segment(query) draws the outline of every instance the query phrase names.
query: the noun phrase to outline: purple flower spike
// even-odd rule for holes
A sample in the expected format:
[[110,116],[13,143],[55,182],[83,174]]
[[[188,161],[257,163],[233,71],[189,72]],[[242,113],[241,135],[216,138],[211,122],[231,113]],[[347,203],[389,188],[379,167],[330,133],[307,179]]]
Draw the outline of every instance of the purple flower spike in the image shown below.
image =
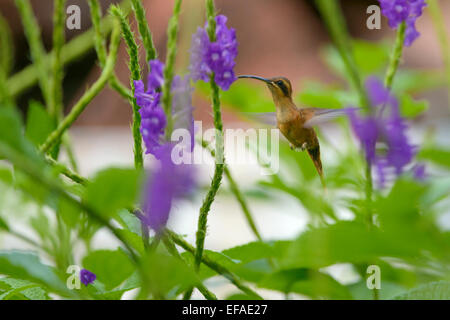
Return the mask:
[[[383,85],[380,80],[375,77],[369,77],[365,84],[373,109],[371,113],[367,115],[358,115],[354,108],[349,108],[347,112],[350,120],[352,128],[361,145],[369,164],[374,166],[376,170],[379,186],[382,188],[387,180],[387,174],[392,171],[397,176],[403,173],[404,169],[413,159],[416,153],[416,148],[410,144],[406,133],[408,128],[399,111],[399,105],[397,99]],[[377,143],[383,144],[386,150],[382,152],[377,152]]]
[[425,0],[379,0],[381,6],[382,12],[388,19],[390,27],[396,29],[402,22],[406,22],[406,29],[405,40],[404,44],[407,46],[411,46],[414,41],[419,37],[420,33],[416,30],[415,23],[418,18],[422,15],[423,9],[426,5]]
[[[139,112],[141,116],[141,125],[140,129],[146,148],[146,153],[152,154],[158,157],[158,151],[163,143],[167,142],[164,137],[167,122],[166,115],[161,105],[161,88],[164,82],[164,78],[163,74],[164,64],[158,60],[153,60],[149,62],[150,68],[147,84],[147,91],[142,81],[134,81],[136,102],[140,107]],[[194,122],[193,118],[192,95],[193,89],[190,84],[190,78],[181,79],[179,76],[175,76],[172,83],[171,94],[172,92],[172,114],[174,129],[183,128],[188,129],[191,135],[190,151],[192,151],[194,144],[194,135],[193,128]]]
[[168,143],[161,146],[157,153],[157,157],[160,161],[160,166],[149,178],[145,189],[143,205],[144,215],[141,219],[147,225],[157,233],[166,225],[173,202],[188,195],[195,186],[194,173],[192,165],[182,164],[178,165],[173,162],[172,155],[173,145]]
[[192,40],[190,72],[194,81],[202,80],[208,82],[212,73],[214,73],[214,81],[224,90],[228,90],[232,83],[237,79],[234,72],[235,62],[238,53],[236,35],[235,29],[226,27],[227,18],[223,15],[216,16],[216,42],[211,42],[207,33],[206,28],[198,28],[197,33],[194,34]]
[[96,275],[90,271],[85,269],[82,269],[80,272],[80,279],[82,283],[86,286],[95,281],[96,279]]

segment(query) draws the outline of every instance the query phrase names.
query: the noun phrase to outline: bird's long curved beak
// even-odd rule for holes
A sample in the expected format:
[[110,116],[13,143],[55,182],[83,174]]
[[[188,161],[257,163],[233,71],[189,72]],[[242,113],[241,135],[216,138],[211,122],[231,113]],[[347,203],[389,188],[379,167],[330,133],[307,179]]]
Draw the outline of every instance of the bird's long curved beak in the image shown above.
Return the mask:
[[241,75],[237,77],[240,78],[248,78],[255,79],[265,82],[269,84],[271,83],[271,80],[261,77],[252,75]]

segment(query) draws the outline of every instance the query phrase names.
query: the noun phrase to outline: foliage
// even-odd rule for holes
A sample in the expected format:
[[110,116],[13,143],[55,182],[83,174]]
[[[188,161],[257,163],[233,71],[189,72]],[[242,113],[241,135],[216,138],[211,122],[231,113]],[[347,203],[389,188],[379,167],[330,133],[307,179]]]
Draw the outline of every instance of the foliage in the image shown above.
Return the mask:
[[[0,53],[0,80],[7,79],[0,87],[0,160],[0,195],[0,234],[16,238],[33,248],[27,251],[0,249],[0,299],[51,299],[56,296],[71,299],[121,299],[127,291],[137,292],[137,298],[172,299],[189,298],[195,286],[207,300],[217,298],[205,281],[218,275],[233,284],[237,291],[227,299],[263,299],[263,289],[315,299],[449,299],[450,232],[440,224],[450,210],[450,147],[439,145],[432,133],[423,135],[418,157],[431,172],[426,181],[416,181],[411,174],[403,175],[384,190],[372,189],[370,176],[366,175],[366,163],[355,146],[335,146],[319,131],[323,148],[333,153],[333,161],[326,165],[328,196],[324,194],[313,165],[305,153],[292,152],[284,140],[280,147],[280,172],[261,180],[249,190],[242,190],[227,166],[219,161],[200,211],[199,226],[195,247],[170,229],[150,238],[140,219],[140,197],[144,177],[138,106],[133,96],[133,84],[128,88],[115,77],[114,68],[121,33],[128,47],[132,80],[140,80],[141,71],[138,61],[138,41],[142,40],[147,58],[155,58],[157,54],[140,1],[125,1],[119,6],[113,6],[106,17],[102,18],[97,0],[90,0],[94,29],[64,45],[55,33],[59,56],[56,60],[45,52],[29,1],[17,1],[31,50],[32,65],[14,75],[9,74],[12,47]],[[416,95],[445,85],[445,75],[438,71],[397,70],[402,48],[398,41],[392,56],[388,42],[379,43],[348,39],[345,28],[330,30],[335,45],[322,49],[323,60],[340,81],[328,84],[309,80],[299,85],[300,91],[294,98],[298,104],[316,107],[341,108],[351,105],[365,106],[366,95],[360,81],[370,75],[387,75],[394,93],[400,97],[400,109],[403,116],[413,120],[433,107],[429,101],[417,99]],[[66,138],[72,124],[107,84],[130,102],[133,124],[135,166],[131,168],[103,168],[88,179],[77,173],[76,167],[58,161],[59,149],[71,150]],[[223,173],[257,240],[221,251],[207,250],[204,246],[206,231],[208,213],[212,212],[216,194],[224,191],[221,183]],[[256,228],[246,200],[260,200],[261,194],[268,202],[280,195],[294,198],[308,214],[308,227],[294,239],[268,240]],[[235,82],[228,92],[220,92],[215,82],[197,84],[197,94],[205,96],[211,94],[215,128],[222,132],[221,109],[226,108],[240,113],[273,111],[273,104],[266,89],[243,82]],[[55,88],[61,86],[63,67],[89,49],[95,49],[103,71],[96,83],[88,89],[66,117],[59,117],[61,97]],[[168,65],[165,70],[164,104],[168,109],[171,99],[170,88],[174,73],[179,14],[181,1],[177,1],[168,30]],[[94,283],[72,290],[67,287],[67,267],[77,265],[97,274]],[[28,87],[38,83],[43,95],[42,102],[30,101],[25,118],[18,111],[13,101]],[[330,28],[340,19],[340,10],[333,11],[332,1],[318,1],[320,11]],[[381,270],[381,290],[369,290],[366,285],[368,265],[378,265]],[[94,238],[99,232],[110,232],[115,239],[114,248],[93,248]],[[350,283],[341,280],[329,268],[343,264],[356,278]],[[214,1],[207,0],[208,35],[214,34]],[[344,138],[351,142],[349,124],[344,119],[336,124]],[[132,6],[140,37],[131,32],[128,14]],[[223,153],[223,144],[217,142],[215,151],[203,144],[212,154]],[[1,42],[10,44],[6,32],[0,32]],[[75,246],[83,246],[81,256],[73,254]],[[351,218],[341,216],[342,208],[351,213]],[[331,12],[337,16],[335,22],[326,15]],[[0,31],[7,28],[0,16]],[[18,229],[17,220],[26,227]]]

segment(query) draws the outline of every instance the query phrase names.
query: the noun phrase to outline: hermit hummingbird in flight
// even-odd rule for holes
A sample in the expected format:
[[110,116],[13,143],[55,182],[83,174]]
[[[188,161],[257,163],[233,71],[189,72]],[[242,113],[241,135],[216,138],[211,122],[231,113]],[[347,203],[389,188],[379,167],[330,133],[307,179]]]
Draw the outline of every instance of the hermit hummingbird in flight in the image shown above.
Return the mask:
[[323,185],[325,188],[325,183],[321,159],[319,140],[313,127],[341,115],[345,115],[345,109],[300,108],[296,106],[292,99],[292,86],[290,81],[284,77],[266,78],[250,75],[242,75],[237,78],[247,78],[256,79],[265,82],[271,92],[276,109],[275,113],[260,113],[253,115],[261,120],[271,125],[276,125],[283,135],[290,143],[291,149],[296,150],[307,151],[314,164]]

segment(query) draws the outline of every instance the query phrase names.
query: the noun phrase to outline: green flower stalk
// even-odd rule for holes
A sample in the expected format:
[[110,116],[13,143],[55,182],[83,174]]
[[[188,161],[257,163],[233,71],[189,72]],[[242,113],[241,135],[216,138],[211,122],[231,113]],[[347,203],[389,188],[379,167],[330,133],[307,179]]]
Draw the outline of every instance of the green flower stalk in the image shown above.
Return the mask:
[[38,72],[39,84],[45,101],[48,108],[50,104],[50,83],[48,61],[45,60],[45,50],[42,41],[40,28],[33,13],[33,11],[29,0],[16,0],[15,2],[20,14],[24,29],[25,34],[30,48],[31,56],[33,62],[36,66]]
[[154,45],[152,36],[146,19],[146,15],[145,10],[142,4],[141,0],[132,0],[132,7],[135,14],[135,17],[138,24],[138,28],[143,44],[146,54],[146,62],[153,60],[157,58],[157,52]]
[[173,14],[169,22],[168,33],[167,53],[166,57],[166,61],[164,71],[164,83],[162,89],[162,102],[167,121],[166,132],[166,139],[169,140],[173,129],[172,110],[171,111],[172,103],[172,96],[170,92],[174,76],[174,68],[177,49],[177,38],[179,26],[179,17],[181,6],[181,0],[176,0],[175,5],[173,10]]
[[54,118],[56,123],[62,118],[63,112],[62,108],[63,102],[63,89],[62,84],[64,75],[63,74],[63,69],[61,61],[61,53],[65,40],[64,24],[65,12],[65,6],[66,0],[54,0],[53,33],[53,40],[52,63],[50,90],[50,96],[49,113]]
[[394,78],[398,68],[400,62],[402,57],[403,48],[405,40],[405,36],[406,26],[405,22],[402,22],[398,28],[397,35],[395,43],[394,48],[391,55],[390,62],[385,79],[385,84],[386,88],[390,90],[392,87]]
[[13,100],[7,88],[7,78],[13,64],[12,58],[13,56],[13,48],[11,38],[11,31],[5,19],[0,15],[0,104],[13,105]]
[[[131,81],[130,81],[133,94],[134,96],[135,90],[134,81],[141,79],[139,62],[138,47],[135,41],[133,33],[125,16],[121,9],[116,6],[111,6],[111,13],[119,20],[122,32],[122,35],[127,45],[127,49],[130,59],[129,65],[131,76]],[[139,111],[139,107],[136,102],[136,98],[132,98],[131,101],[133,112],[133,117],[132,130],[134,141],[134,162],[136,168],[143,168],[143,158],[142,137],[140,132],[141,118]]]
[[104,35],[101,28],[101,16],[102,16],[100,4],[99,4],[98,0],[89,0],[88,4],[89,4],[90,9],[93,28],[95,35],[94,40],[95,38],[95,49],[101,66],[105,65],[107,53],[106,52],[106,45],[104,39]]
[[117,53],[120,41],[120,28],[118,24],[114,28],[111,38],[110,51],[106,64],[99,78],[85,93],[75,105],[67,116],[60,122],[58,126],[47,138],[45,142],[41,145],[40,150],[45,153],[49,151],[52,146],[59,141],[64,133],[73,123],[84,110],[87,106],[104,87],[113,73],[114,68],[117,56]]

